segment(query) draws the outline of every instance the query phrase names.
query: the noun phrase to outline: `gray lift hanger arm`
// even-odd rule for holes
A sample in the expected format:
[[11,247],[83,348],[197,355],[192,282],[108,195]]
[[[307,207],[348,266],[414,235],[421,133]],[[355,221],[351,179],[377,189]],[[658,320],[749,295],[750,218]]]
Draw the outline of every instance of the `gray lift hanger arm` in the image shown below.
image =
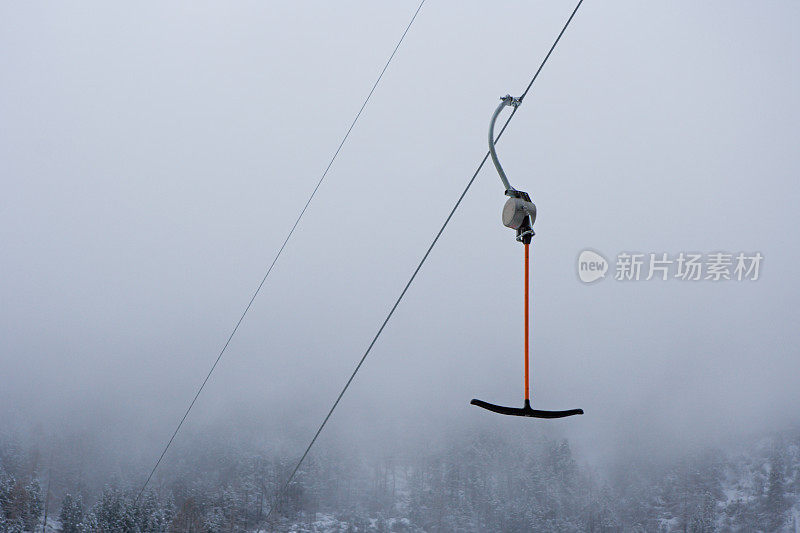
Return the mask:
[[515,193],[520,193],[510,183],[500,163],[496,152],[494,131],[496,120],[503,108],[507,106],[518,107],[521,103],[520,99],[507,95],[501,98],[501,102],[493,113],[489,128],[488,137],[490,154],[493,162],[502,182],[506,189],[505,194],[511,197],[517,197]]
[[500,163],[496,152],[494,131],[496,120],[504,107],[511,106],[515,108],[521,104],[521,98],[515,98],[507,95],[501,98],[501,102],[493,113],[489,128],[488,139],[490,154],[496,169],[505,188],[505,195],[509,197],[503,209],[502,219],[505,226],[517,231],[517,240],[526,244],[530,242],[531,238],[534,234],[532,227],[536,217],[536,208],[527,192],[515,189],[510,183]]

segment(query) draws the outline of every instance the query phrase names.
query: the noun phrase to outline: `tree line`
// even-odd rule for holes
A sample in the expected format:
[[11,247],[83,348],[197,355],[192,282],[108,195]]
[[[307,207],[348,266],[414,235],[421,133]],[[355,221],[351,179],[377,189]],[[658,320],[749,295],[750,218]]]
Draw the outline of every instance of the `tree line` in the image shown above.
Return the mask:
[[[0,442],[0,533],[42,531],[46,512],[51,530],[67,532],[195,533],[275,531],[432,532],[506,531],[577,532],[708,532],[795,531],[795,515],[800,513],[800,435],[782,435],[763,440],[738,454],[709,450],[668,460],[623,459],[600,470],[577,462],[567,441],[538,438],[533,443],[505,440],[489,433],[451,440],[446,446],[418,453],[367,458],[348,450],[316,454],[305,464],[280,502],[275,497],[297,459],[273,452],[237,449],[223,444],[207,444],[183,450],[138,499],[142,472],[115,472],[106,479],[86,473],[71,463],[58,470],[42,461],[38,451],[10,441]],[[276,505],[269,524],[265,515]]]

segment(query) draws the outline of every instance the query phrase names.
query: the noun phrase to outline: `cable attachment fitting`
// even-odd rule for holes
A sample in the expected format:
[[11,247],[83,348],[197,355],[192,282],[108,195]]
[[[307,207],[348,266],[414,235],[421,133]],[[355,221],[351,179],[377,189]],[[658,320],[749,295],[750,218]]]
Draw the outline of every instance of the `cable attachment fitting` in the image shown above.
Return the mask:
[[522,97],[513,97],[508,94],[500,98],[506,105],[516,108],[522,103]]

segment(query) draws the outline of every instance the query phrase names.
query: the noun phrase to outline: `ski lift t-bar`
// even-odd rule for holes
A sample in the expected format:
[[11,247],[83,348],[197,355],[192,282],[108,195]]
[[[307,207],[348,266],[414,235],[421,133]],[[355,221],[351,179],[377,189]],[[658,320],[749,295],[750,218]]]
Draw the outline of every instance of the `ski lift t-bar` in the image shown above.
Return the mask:
[[488,138],[490,155],[502,182],[505,187],[505,195],[509,197],[502,211],[502,217],[503,225],[517,231],[516,240],[525,244],[530,244],[534,232],[532,227],[536,217],[536,209],[527,192],[517,190],[510,184],[497,156],[495,145],[494,128],[498,116],[505,106],[518,107],[521,103],[521,99],[507,95],[501,98],[501,102],[495,110],[490,123]]

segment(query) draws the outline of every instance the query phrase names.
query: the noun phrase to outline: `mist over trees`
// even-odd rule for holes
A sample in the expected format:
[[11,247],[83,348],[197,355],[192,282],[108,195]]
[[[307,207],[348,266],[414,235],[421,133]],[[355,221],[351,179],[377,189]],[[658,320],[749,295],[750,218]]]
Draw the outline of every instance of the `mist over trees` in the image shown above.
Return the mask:
[[[89,456],[96,446],[75,447],[70,439],[54,440],[51,461],[42,452],[43,445],[5,436],[0,444],[0,532],[41,531],[47,511],[47,531],[82,532],[218,532],[293,531],[324,532],[521,531],[564,532],[795,532],[800,511],[800,431],[764,437],[732,451],[709,449],[666,458],[622,458],[601,466],[590,466],[574,455],[567,440],[538,436],[524,442],[488,433],[464,434],[416,453],[360,454],[357,447],[325,448],[306,462],[280,503],[274,498],[293,467],[296,457],[270,450],[244,449],[216,437],[180,447],[138,500],[143,472],[137,469],[100,474]],[[268,523],[265,517],[273,505],[276,509]]]

